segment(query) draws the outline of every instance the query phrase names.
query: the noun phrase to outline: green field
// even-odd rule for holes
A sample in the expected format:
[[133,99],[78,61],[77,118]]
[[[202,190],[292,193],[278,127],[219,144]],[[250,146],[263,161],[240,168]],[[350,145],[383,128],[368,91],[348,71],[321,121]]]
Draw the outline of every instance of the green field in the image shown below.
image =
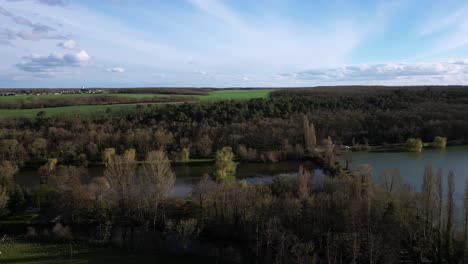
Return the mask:
[[[35,117],[39,111],[45,111],[48,116],[68,115],[77,114],[103,114],[108,108],[111,109],[111,113],[118,113],[135,110],[135,104],[130,104],[128,105],[90,105],[74,106],[58,107],[34,109],[0,109],[0,118],[19,118],[24,117],[28,118]],[[222,90],[209,92],[209,95],[200,95],[194,96],[203,101],[232,100],[244,100],[258,98],[264,98],[268,97],[272,90],[264,89],[247,89],[245,90]],[[47,98],[74,97],[85,96],[95,96],[92,94],[73,94],[55,95],[13,96],[0,97],[0,100],[15,100],[34,97]],[[163,94],[113,94],[115,95],[136,98],[142,98],[170,96],[175,96],[173,95]],[[176,96],[191,96],[189,95],[175,95]]]
[[163,264],[168,263],[210,263],[208,262],[195,259],[192,257],[167,257],[152,255],[145,255],[126,252],[125,250],[115,248],[79,245],[70,246],[70,244],[48,244],[13,242],[15,243],[8,243],[0,242],[0,263],[5,264],[55,264],[62,263],[77,264],[86,263],[90,264],[113,263],[133,263],[138,264],[155,263],[159,263]]
[[19,118],[23,117],[28,118],[36,117],[37,113],[41,111],[45,111],[48,116],[58,116],[66,114],[67,115],[80,114],[78,115],[89,114],[98,114],[96,115],[104,114],[108,108],[110,109],[113,114],[126,112],[135,110],[136,108],[134,104],[127,105],[86,105],[78,106],[56,107],[49,108],[31,109],[0,109],[0,118]]
[[209,94],[205,96],[200,96],[198,97],[202,100],[241,100],[259,98],[264,98],[268,97],[272,90],[264,89],[265,90],[255,89],[246,89],[244,90],[225,90],[209,92]]

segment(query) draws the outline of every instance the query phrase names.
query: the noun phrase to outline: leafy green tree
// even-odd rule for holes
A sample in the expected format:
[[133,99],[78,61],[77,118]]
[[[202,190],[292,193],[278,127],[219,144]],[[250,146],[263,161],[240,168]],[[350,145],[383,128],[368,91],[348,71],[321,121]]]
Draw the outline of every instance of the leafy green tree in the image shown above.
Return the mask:
[[408,138],[406,142],[406,150],[410,152],[421,152],[423,147],[422,140],[418,138]]
[[445,149],[447,143],[447,139],[446,137],[436,136],[434,139],[434,140],[431,145],[434,148]]
[[234,160],[234,154],[231,147],[224,147],[217,151],[215,157],[215,171],[213,175],[214,179],[218,182],[223,183],[229,183],[235,181],[235,173],[237,164]]

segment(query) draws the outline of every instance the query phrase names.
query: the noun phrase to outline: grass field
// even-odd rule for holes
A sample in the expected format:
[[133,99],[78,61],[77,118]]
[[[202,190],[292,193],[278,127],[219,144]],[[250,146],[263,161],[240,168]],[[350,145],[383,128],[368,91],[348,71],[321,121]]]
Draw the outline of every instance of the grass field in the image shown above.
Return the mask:
[[122,112],[135,110],[135,104],[131,104],[127,105],[86,105],[78,106],[56,107],[49,108],[31,109],[0,109],[0,118],[19,118],[23,117],[27,118],[31,118],[36,116],[38,112],[42,111],[46,112],[48,116],[70,115],[77,114],[83,115],[84,114],[103,114],[107,111],[108,107],[111,111],[111,112],[116,114]]
[[198,260],[190,257],[167,257],[152,255],[146,255],[130,253],[120,249],[105,247],[99,247],[83,245],[75,245],[70,248],[70,244],[47,244],[29,243],[15,242],[13,243],[0,243],[0,263],[5,264],[56,264],[60,263],[77,264],[87,263],[90,264],[113,263],[115,264],[124,263],[144,264],[149,263],[173,264],[182,263],[208,263],[210,262]]
[[[35,117],[39,111],[45,111],[48,116],[53,116],[77,114],[103,114],[109,108],[112,113],[118,113],[124,111],[130,111],[135,109],[135,104],[130,104],[128,105],[91,105],[73,106],[33,109],[0,109],[0,118],[19,118],[24,117],[28,118]],[[256,98],[267,98],[272,91],[267,89],[262,90],[254,89],[250,89],[248,90],[227,90],[213,91],[206,95],[201,95],[193,96],[198,98],[202,101],[233,100],[244,100]],[[66,94],[62,95],[43,95],[21,96],[10,96],[0,97],[0,100],[11,100],[26,99],[34,97],[49,98],[74,97],[85,96],[93,96],[93,94]],[[160,94],[113,94],[119,96],[123,96],[135,98],[141,98],[169,96],[174,96],[174,95]],[[186,95],[175,95],[176,96],[188,96]]]

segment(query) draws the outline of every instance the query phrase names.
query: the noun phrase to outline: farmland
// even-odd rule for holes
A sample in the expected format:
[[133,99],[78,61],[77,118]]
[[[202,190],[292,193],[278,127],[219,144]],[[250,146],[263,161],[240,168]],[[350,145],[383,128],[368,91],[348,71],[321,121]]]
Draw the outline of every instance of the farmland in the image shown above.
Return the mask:
[[[76,114],[94,114],[113,113],[127,111],[131,111],[136,109],[135,104],[120,104],[116,105],[82,105],[74,106],[52,107],[29,109],[0,109],[0,118],[22,118],[20,117],[30,118],[35,117],[39,112],[44,111],[48,116],[52,116]],[[256,98],[264,98],[268,97],[272,90],[264,89],[248,89],[243,90],[240,89],[236,90],[225,90],[211,91],[206,95],[163,94],[141,93],[113,93],[108,95],[139,99],[145,99],[157,97],[194,97],[202,101],[233,100],[244,100]],[[0,97],[0,100],[30,100],[40,98],[48,99],[63,98],[75,98],[97,96],[94,94],[62,94],[60,95],[48,94],[42,95],[34,95],[8,96]]]

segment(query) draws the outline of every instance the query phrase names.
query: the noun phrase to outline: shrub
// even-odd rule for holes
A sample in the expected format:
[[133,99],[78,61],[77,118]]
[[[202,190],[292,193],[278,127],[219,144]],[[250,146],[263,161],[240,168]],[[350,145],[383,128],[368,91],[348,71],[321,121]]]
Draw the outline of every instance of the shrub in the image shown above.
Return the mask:
[[423,144],[422,145],[422,140],[418,138],[409,138],[406,142],[406,150],[410,152],[421,152]]
[[447,139],[446,137],[436,136],[434,139],[434,140],[431,145],[434,148],[438,148],[443,149],[445,148],[447,143]]

